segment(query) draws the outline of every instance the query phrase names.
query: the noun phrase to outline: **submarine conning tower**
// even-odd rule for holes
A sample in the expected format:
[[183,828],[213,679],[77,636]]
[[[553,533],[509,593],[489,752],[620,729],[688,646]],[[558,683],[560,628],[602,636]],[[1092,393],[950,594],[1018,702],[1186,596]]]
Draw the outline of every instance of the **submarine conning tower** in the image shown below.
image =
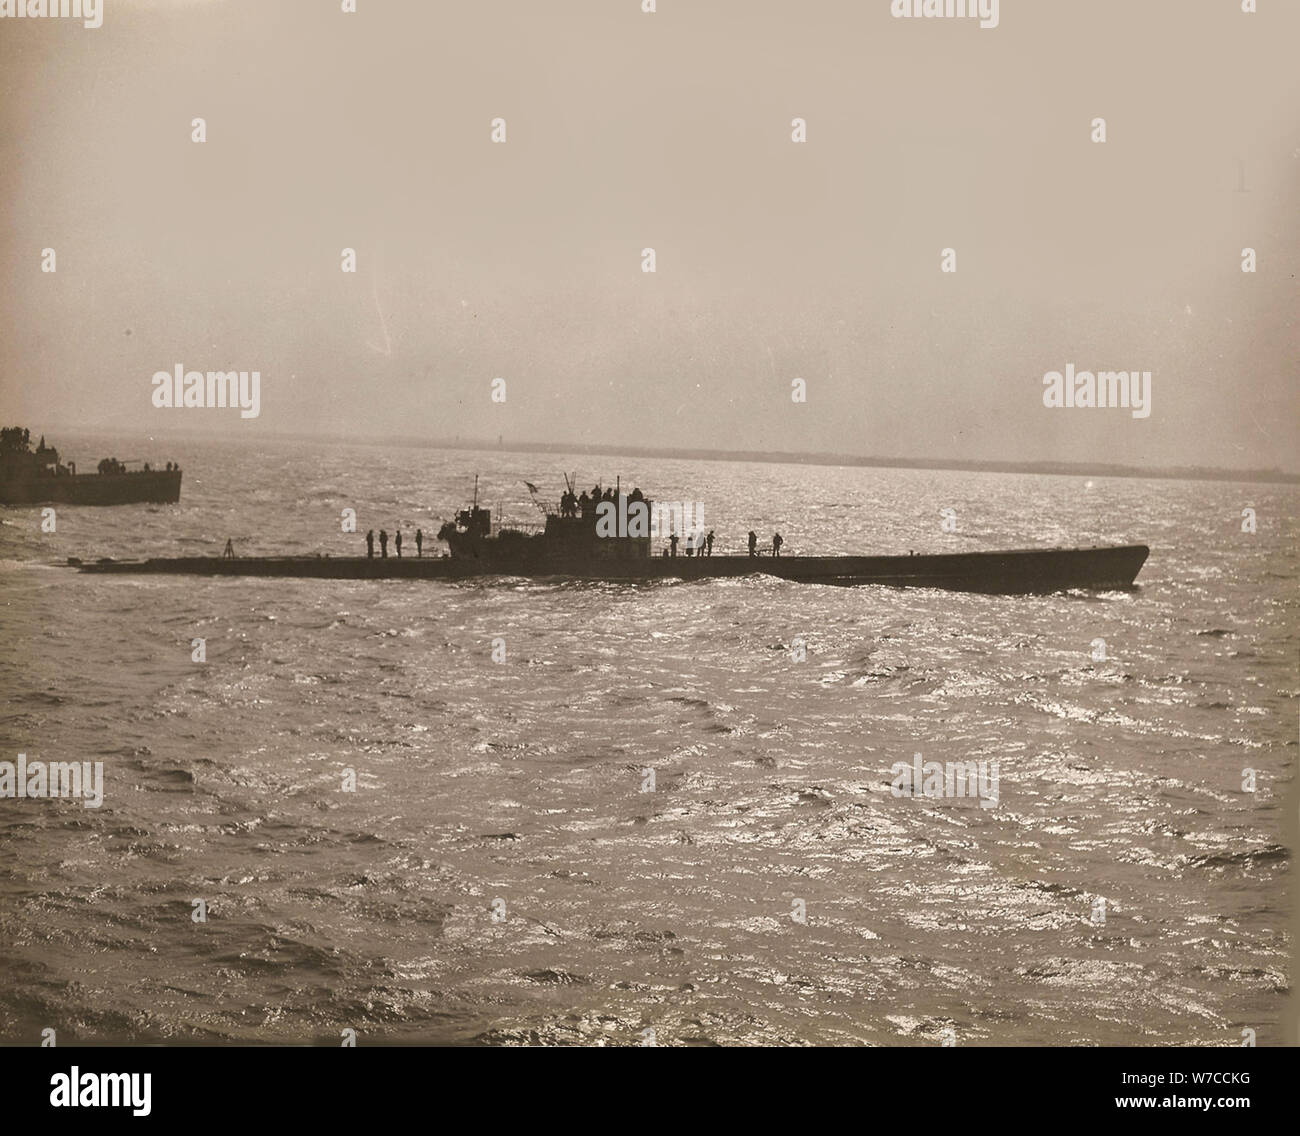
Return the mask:
[[452,557],[497,560],[505,570],[513,563],[523,567],[539,559],[567,561],[649,559],[653,532],[653,504],[637,490],[627,495],[619,489],[596,489],[576,495],[570,486],[561,497],[556,508],[538,501],[535,487],[528,485],[536,506],[544,513],[545,523],[541,530],[501,525],[494,534],[489,510],[474,505],[457,512],[454,522],[444,523],[437,536],[448,544]]

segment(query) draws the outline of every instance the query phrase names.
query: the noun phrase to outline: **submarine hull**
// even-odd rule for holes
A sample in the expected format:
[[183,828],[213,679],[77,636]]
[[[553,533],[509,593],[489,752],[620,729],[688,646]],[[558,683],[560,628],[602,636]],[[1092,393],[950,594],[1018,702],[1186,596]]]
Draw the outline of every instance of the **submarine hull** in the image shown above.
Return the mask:
[[630,582],[724,578],[763,574],[793,581],[838,586],[922,587],[991,594],[1034,594],[1076,589],[1109,590],[1131,588],[1150,551],[1144,544],[1082,549],[1041,549],[906,556],[808,556],[618,557],[600,558],[545,555],[504,558],[490,555],[421,558],[251,557],[193,557],[122,561],[70,562],[84,571],[102,573],[150,573],[338,579],[426,579],[457,580],[496,576]]

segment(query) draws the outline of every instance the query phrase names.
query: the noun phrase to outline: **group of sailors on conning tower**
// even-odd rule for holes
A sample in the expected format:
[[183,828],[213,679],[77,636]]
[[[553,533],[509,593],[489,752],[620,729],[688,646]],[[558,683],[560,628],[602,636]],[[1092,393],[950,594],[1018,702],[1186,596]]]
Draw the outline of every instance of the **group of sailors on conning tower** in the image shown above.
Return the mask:
[[[624,495],[619,488],[601,487],[598,482],[591,491],[575,495],[572,489],[567,489],[560,497],[560,517],[567,519],[579,517],[589,518],[595,514],[603,501],[618,505],[625,495],[629,505],[646,499],[639,487]],[[712,556],[715,537],[714,531],[694,530],[686,534],[684,545],[685,556]],[[663,556],[676,557],[681,538],[674,532],[669,535],[669,545],[662,551]],[[750,530],[749,536],[748,556],[755,557],[760,555],[757,534]],[[778,531],[771,540],[771,555],[779,556],[784,540]]]
[[595,514],[599,505],[603,501],[618,504],[621,496],[626,496],[628,503],[640,502],[645,499],[640,488],[634,488],[629,494],[623,495],[620,489],[607,487],[603,490],[598,483],[589,493],[585,491],[576,496],[571,489],[567,489],[560,497],[560,514],[561,518],[589,517]]

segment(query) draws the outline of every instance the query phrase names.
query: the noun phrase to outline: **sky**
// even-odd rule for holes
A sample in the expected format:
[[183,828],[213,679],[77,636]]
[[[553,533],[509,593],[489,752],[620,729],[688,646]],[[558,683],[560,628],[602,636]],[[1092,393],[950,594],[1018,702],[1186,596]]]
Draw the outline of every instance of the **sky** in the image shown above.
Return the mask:
[[[106,0],[101,28],[68,19],[0,19],[0,280],[0,419],[55,436],[55,428],[308,434],[822,452],[951,460],[1084,462],[1298,470],[1300,257],[1300,3],[1263,0],[1252,16],[1235,0],[1002,0],[996,28],[966,18],[895,18],[888,0],[659,0],[652,15],[636,0],[358,0],[353,14],[338,0]],[[261,412],[153,406],[153,374],[175,369],[259,371]],[[1043,405],[1045,373],[1075,369],[1151,371],[1151,412]],[[356,250],[357,272],[341,272],[343,248]],[[1245,247],[1256,249],[1257,272],[1240,270]],[[792,142],[794,118],[806,120],[807,142]],[[493,119],[506,119],[506,142],[492,142]],[[941,272],[942,250],[955,250],[956,272]],[[193,118],[206,120],[206,142],[192,141]],[[1096,117],[1106,119],[1106,142],[1091,140]]]

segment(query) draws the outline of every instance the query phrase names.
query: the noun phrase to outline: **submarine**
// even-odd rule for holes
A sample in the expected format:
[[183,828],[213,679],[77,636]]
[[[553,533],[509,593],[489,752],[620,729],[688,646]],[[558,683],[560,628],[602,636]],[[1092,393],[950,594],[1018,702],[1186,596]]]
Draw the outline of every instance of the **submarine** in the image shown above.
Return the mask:
[[[228,541],[223,555],[119,560],[108,558],[87,562],[70,557],[69,565],[88,573],[285,577],[331,579],[410,579],[461,580],[490,577],[622,582],[685,581],[765,575],[796,582],[838,586],[918,587],[989,594],[1036,594],[1075,590],[1130,590],[1150,552],[1144,544],[1075,548],[1024,549],[933,554],[820,556],[757,554],[752,545],[749,555],[701,555],[674,555],[678,540],[654,556],[648,522],[654,504],[634,490],[629,499],[614,489],[575,497],[571,485],[555,510],[542,505],[529,488],[546,521],[540,530],[493,526],[490,511],[474,503],[442,526],[437,535],[449,552],[436,556],[381,556],[237,556]],[[620,523],[630,514],[631,525]]]

